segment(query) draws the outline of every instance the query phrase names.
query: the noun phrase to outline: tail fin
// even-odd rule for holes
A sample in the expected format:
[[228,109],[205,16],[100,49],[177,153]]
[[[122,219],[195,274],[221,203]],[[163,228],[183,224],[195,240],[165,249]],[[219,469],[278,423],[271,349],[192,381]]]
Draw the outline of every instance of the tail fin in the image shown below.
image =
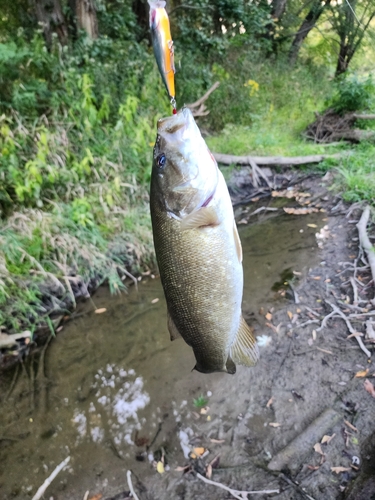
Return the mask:
[[234,362],[242,365],[249,366],[254,366],[257,362],[259,358],[259,353],[257,343],[252,331],[245,321],[241,315],[240,323],[236,339],[230,349],[230,356]]

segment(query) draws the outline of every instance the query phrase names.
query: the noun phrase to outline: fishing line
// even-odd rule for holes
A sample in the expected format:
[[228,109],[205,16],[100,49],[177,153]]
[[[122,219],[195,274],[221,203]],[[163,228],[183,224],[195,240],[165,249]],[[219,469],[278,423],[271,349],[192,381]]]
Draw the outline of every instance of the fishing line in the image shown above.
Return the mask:
[[353,14],[359,25],[361,25],[362,24],[360,20],[358,18],[349,1],[350,0],[346,0],[346,2]]

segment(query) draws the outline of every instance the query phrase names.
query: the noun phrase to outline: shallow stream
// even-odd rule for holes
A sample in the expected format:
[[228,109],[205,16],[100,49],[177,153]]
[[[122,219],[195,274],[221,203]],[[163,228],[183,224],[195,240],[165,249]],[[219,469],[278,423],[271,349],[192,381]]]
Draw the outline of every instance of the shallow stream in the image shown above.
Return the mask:
[[[42,351],[31,356],[23,363],[3,374],[0,381],[1,406],[0,413],[0,490],[2,499],[31,499],[38,488],[60,462],[70,455],[70,466],[58,476],[47,491],[45,498],[62,499],[82,499],[88,489],[91,495],[102,493],[104,498],[127,489],[126,472],[129,468],[142,482],[158,474],[152,464],[163,452],[171,469],[184,464],[194,445],[192,422],[199,411],[192,402],[202,395],[207,398],[210,409],[205,417],[206,432],[210,435],[210,425],[216,420],[215,437],[232,425],[247,403],[258,396],[251,393],[251,378],[257,376],[257,367],[251,370],[240,367],[234,376],[220,373],[205,375],[193,371],[194,357],[190,348],[181,340],[170,342],[166,324],[166,307],[159,278],[147,276],[139,282],[138,291],[132,286],[127,294],[111,297],[107,288],[100,289],[93,298],[97,308],[107,308],[105,313],[95,314],[92,302],[88,301],[77,318],[69,323]],[[299,279],[320,260],[314,234],[324,225],[324,213],[296,217],[272,214],[258,216],[256,224],[239,226],[244,255],[244,316],[254,328],[257,335],[264,335],[265,311],[281,308],[291,290],[280,290],[289,270],[296,271]],[[250,421],[260,447],[264,425],[255,418]],[[244,378],[248,379],[249,394],[245,402],[236,387]],[[267,362],[266,356],[261,358],[260,365]]]

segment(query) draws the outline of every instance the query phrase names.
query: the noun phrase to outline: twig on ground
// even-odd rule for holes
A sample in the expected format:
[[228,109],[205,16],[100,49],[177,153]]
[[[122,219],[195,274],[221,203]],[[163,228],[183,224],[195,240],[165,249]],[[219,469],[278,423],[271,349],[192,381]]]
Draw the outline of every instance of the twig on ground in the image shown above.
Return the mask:
[[375,250],[368,236],[367,231],[367,226],[370,214],[370,207],[366,206],[358,223],[357,226],[359,238],[361,248],[364,250],[367,256],[368,260],[371,270],[372,277],[374,284],[375,288]]
[[332,312],[325,316],[323,319],[320,327],[316,329],[316,332],[318,332],[325,328],[328,320],[329,319],[335,315],[335,313],[333,310]]
[[70,460],[70,456],[68,456],[65,460],[58,465],[51,474],[44,482],[40,488],[38,490],[32,499],[33,500],[38,500],[43,496],[45,492],[48,487],[59,473],[68,463]]
[[139,500],[139,498],[135,492],[135,490],[134,490],[131,478],[131,472],[129,469],[127,472],[127,480],[130,492],[134,499],[135,500]]
[[304,308],[305,306],[305,310],[306,309],[315,316],[319,318],[320,316],[320,314],[315,311],[311,308],[305,305]]
[[[349,320],[341,310],[335,305],[327,301],[325,302],[332,308],[333,312],[339,315],[345,322],[347,326],[347,327],[351,334],[355,334],[357,333],[354,329]],[[355,337],[359,345],[362,350],[366,355],[369,359],[371,357],[371,353],[370,352],[365,346],[361,338],[362,337],[356,336]]]
[[[309,320],[305,322],[298,325],[300,327],[304,327],[311,324],[318,324],[321,322],[317,319],[315,320]],[[317,331],[321,330],[319,329],[315,330]]]
[[314,498],[307,494],[300,485],[288,478],[285,474],[282,473],[278,476],[282,479],[287,483],[298,491],[302,496],[308,500],[314,500]]
[[277,211],[278,209],[279,208],[267,207],[262,206],[254,211],[250,214],[248,215],[251,216],[255,215],[263,211]]
[[352,286],[353,290],[353,305],[356,306],[358,305],[359,301],[358,290],[354,277],[350,277],[350,282]]
[[247,491],[235,490],[230,488],[218,482],[213,481],[204,477],[201,474],[197,473],[197,477],[203,481],[204,482],[211,485],[216,486],[229,492],[231,495],[240,500],[245,500],[248,494],[267,494],[280,493],[280,489],[272,490]]
[[129,277],[133,282],[136,289],[138,292],[138,282],[136,278],[129,272],[124,268],[120,266],[117,265],[118,269],[122,272],[123,272],[125,276]]

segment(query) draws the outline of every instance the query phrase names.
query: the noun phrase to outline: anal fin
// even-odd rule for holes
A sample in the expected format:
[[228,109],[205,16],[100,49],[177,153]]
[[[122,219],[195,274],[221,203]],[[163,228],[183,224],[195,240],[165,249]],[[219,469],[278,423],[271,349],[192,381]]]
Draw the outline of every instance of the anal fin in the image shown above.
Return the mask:
[[181,337],[181,335],[178,330],[173,321],[170,315],[169,310],[167,314],[168,319],[167,320],[167,324],[170,335],[170,337],[171,341],[172,341],[180,337]]
[[234,362],[242,365],[249,366],[254,366],[257,362],[259,357],[259,353],[257,343],[252,331],[245,321],[241,314],[239,329],[237,333],[236,339],[230,349],[230,356]]
[[184,217],[181,221],[181,230],[185,230],[208,226],[217,226],[221,222],[217,213],[213,207],[201,207],[200,209]]

